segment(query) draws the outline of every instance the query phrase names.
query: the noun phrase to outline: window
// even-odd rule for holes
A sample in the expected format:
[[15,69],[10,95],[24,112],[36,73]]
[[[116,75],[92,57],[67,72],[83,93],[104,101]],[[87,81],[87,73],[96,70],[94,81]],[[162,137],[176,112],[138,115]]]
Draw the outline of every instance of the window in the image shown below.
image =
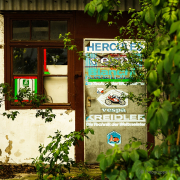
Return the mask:
[[[6,71],[5,76],[6,82],[10,84],[14,89],[15,98],[20,88],[27,87],[36,92],[40,94],[45,94],[48,98],[47,102],[43,103],[40,108],[45,108],[49,107],[56,108],[64,108],[68,109],[74,107],[74,89],[73,85],[74,77],[74,70],[73,53],[64,48],[63,38],[59,39],[59,34],[65,35],[65,33],[71,31],[71,25],[73,20],[72,15],[62,15],[59,17],[56,15],[46,15],[44,18],[44,14],[38,14],[38,16],[26,14],[22,16],[15,15],[8,15],[4,17],[6,22],[5,27],[5,45],[6,43],[5,52],[5,57],[6,61],[5,63]],[[14,103],[6,102],[6,109],[14,109],[21,108],[23,107],[17,107]],[[31,105],[27,105],[27,106],[23,108],[29,108]]]

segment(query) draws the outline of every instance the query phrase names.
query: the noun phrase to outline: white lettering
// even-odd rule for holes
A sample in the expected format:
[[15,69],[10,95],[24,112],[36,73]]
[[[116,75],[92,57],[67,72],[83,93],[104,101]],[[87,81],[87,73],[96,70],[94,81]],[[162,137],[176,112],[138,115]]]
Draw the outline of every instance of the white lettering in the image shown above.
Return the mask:
[[144,119],[142,120],[146,119],[143,117],[146,115],[140,114],[138,116],[138,120]]
[[94,120],[93,117],[93,115],[90,115],[88,118],[88,120]]
[[130,120],[136,120],[136,116],[138,115],[131,114],[130,116]]
[[124,115],[124,120],[129,120],[129,118],[126,118],[126,115]]
[[[121,115],[115,115],[115,120],[122,120],[123,116]],[[119,117],[119,118],[118,119],[118,117]]]
[[103,115],[99,114],[101,115],[89,115],[91,116],[87,117],[86,122],[89,123],[94,122],[98,123],[96,122],[102,123],[107,122],[105,123],[112,122],[125,122],[132,123],[139,122],[144,123],[146,122],[145,115],[143,114],[101,114]]
[[94,115],[94,119],[97,120],[102,120],[102,115]]
[[110,120],[110,115],[103,115],[103,120]]

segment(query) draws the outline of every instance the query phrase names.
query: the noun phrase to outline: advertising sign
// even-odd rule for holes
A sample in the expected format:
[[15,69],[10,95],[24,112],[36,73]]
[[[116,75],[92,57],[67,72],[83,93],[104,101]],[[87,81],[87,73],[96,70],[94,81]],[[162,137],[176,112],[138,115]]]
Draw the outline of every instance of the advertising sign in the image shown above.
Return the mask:
[[[111,57],[116,60],[121,62],[122,61],[128,61],[127,57],[125,53],[121,48],[125,46],[130,52],[136,51],[140,55],[141,49],[144,47],[141,41],[137,41],[137,43],[133,43],[129,40],[122,43],[115,41],[109,40],[111,41],[94,40],[86,42],[85,49],[86,56],[85,69],[85,85],[87,88],[87,90],[93,88],[91,87],[96,86],[96,90],[97,94],[92,96],[96,96],[95,99],[96,103],[103,107],[110,108],[124,108],[128,107],[128,99],[122,99],[123,95],[128,95],[128,89],[126,85],[126,92],[124,89],[125,82],[128,82],[133,72],[128,70],[123,71],[116,68],[112,69],[108,66],[108,62],[111,61]],[[98,126],[97,122],[100,123],[99,126],[114,126],[116,121],[116,126],[126,126],[124,125],[131,126],[140,126],[145,125],[146,121],[144,117],[143,119],[135,118],[136,117],[142,116],[143,113],[139,114],[127,114],[128,118],[124,118],[120,113],[119,118],[114,118],[118,116],[111,115],[112,118],[106,118],[101,121],[92,118],[100,115],[96,114],[89,114],[86,117],[86,125],[91,126]],[[112,85],[116,85],[118,89],[105,89],[104,83],[106,83],[110,81]],[[144,83],[138,82],[132,83],[137,86],[137,83],[144,85]],[[140,49],[136,48],[138,42]],[[105,117],[110,117],[107,113]],[[103,117],[105,113],[101,112],[103,113]],[[143,115],[145,118],[145,113]]]
[[[120,64],[124,62],[128,62],[128,57],[122,47],[126,47],[130,53],[135,52],[137,56],[141,57],[141,51],[144,47],[142,41],[137,41],[136,44],[131,42],[131,40],[127,40],[122,43],[114,40],[110,40],[84,39],[84,49],[86,58],[84,64],[85,98],[85,126],[93,128],[95,133],[85,143],[85,159],[90,162],[95,163],[98,154],[105,151],[116,144],[122,147],[129,142],[128,138],[133,137],[140,138],[145,143],[147,139],[147,130],[145,114],[144,112],[145,108],[139,106],[134,102],[126,98],[132,91],[136,95],[146,92],[146,85],[142,82],[135,82],[127,87],[126,83],[130,81],[133,71],[129,70],[121,70],[112,62],[117,62]],[[104,83],[109,83],[117,87],[110,86],[107,88]],[[137,64],[139,68],[143,68],[141,64]],[[137,48],[137,44],[140,46]]]

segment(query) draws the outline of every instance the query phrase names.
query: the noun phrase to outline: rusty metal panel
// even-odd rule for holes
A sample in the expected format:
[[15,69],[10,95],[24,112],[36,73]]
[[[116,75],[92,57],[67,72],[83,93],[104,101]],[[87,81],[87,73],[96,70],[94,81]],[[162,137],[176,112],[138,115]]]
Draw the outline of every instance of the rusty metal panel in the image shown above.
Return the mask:
[[[8,10],[15,11],[48,11],[67,10],[76,10],[83,11],[86,4],[90,2],[92,0],[0,0],[0,10],[3,11],[10,11]],[[140,10],[140,6],[138,2],[140,0],[121,0],[121,4],[120,7],[118,7],[114,8],[115,11],[120,10],[126,11],[130,8],[133,8],[137,10],[138,11]]]

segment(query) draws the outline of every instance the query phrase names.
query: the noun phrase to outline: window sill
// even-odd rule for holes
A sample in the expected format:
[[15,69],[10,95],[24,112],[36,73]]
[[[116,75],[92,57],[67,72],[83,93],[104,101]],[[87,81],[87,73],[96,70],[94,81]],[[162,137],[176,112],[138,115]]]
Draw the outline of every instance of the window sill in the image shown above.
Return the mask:
[[[54,104],[50,103],[44,103],[44,104],[40,106],[37,108],[33,108],[34,109],[45,109],[49,108],[56,109],[74,109],[71,107],[71,103],[52,103]],[[8,109],[6,110],[21,109],[32,109],[32,107],[32,105],[28,104],[24,106],[23,107],[18,105],[10,105]]]

